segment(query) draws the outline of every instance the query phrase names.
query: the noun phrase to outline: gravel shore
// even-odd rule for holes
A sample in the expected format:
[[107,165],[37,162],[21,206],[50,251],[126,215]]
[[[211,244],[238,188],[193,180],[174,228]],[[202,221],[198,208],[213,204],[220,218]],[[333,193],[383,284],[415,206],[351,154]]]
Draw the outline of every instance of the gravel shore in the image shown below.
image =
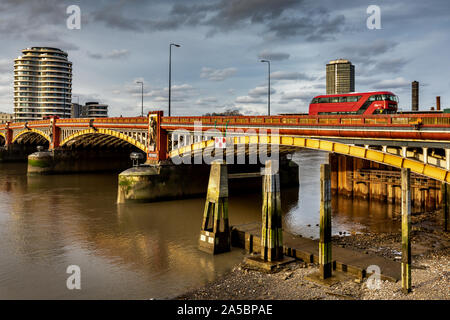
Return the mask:
[[[395,282],[381,281],[376,283],[365,279],[361,283],[352,276],[345,274],[343,280],[331,286],[321,285],[304,278],[308,275],[318,271],[318,265],[297,261],[286,266],[274,273],[266,273],[246,269],[243,264],[237,266],[229,273],[202,288],[187,293],[177,298],[190,300],[203,299],[223,299],[228,300],[239,299],[286,300],[355,299],[359,300],[374,299],[398,300],[403,299],[450,300],[450,237],[448,232],[443,232],[438,212],[414,215],[412,221],[412,293],[405,295],[401,289],[401,281]],[[333,243],[358,251],[369,252],[397,261],[401,256],[401,242],[400,233],[388,233],[384,234],[360,234],[333,237]]]

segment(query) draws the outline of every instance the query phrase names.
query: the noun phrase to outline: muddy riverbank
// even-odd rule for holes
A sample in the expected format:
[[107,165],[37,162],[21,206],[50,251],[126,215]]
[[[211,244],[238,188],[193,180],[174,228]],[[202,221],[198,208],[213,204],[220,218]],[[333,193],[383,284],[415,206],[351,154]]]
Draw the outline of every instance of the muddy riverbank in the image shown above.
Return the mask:
[[[318,272],[318,265],[299,261],[286,266],[274,273],[269,274],[246,269],[242,263],[230,272],[205,286],[182,295],[178,299],[261,299],[266,300],[275,299],[286,300],[293,299],[310,300],[331,299],[385,299],[389,300],[400,299],[427,299],[450,300],[450,236],[448,232],[443,232],[440,211],[429,213],[415,214],[412,218],[412,280],[413,290],[409,295],[402,294],[400,281],[396,282],[380,281],[378,286],[371,286],[366,279],[362,282],[347,274],[342,274],[343,280],[331,286],[321,285],[306,279],[309,274]],[[400,229],[398,232],[353,234],[333,237],[333,243],[357,251],[374,254],[398,261],[401,256],[401,246]]]

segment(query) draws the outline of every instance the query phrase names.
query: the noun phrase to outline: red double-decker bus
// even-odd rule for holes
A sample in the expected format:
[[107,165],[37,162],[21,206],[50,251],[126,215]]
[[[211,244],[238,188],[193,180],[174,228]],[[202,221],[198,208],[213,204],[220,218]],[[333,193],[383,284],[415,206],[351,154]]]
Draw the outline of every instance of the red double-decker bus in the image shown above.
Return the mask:
[[376,92],[355,93],[328,95],[322,95],[314,97],[311,102],[309,108],[309,115],[356,115],[379,114],[387,114],[396,113],[398,108],[398,97],[390,91],[378,91]]

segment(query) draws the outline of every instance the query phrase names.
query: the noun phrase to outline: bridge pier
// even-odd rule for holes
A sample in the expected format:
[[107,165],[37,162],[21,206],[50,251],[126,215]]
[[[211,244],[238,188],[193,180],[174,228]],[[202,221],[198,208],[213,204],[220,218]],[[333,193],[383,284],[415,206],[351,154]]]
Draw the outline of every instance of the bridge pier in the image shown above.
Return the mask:
[[0,162],[26,162],[29,154],[30,154],[36,151],[36,146],[32,145],[11,144],[9,145],[0,147]]
[[[174,199],[179,199],[204,196],[207,189],[210,171],[210,166],[206,164],[184,164],[176,165],[169,161],[165,161],[157,164],[149,164],[131,168],[120,173],[118,179],[118,194],[117,203],[136,202],[151,202]],[[298,186],[298,175],[299,169],[297,164],[289,159],[280,160],[280,180],[282,187],[294,187]],[[231,193],[238,192],[242,193],[257,191],[261,190],[261,176],[243,179],[230,179],[229,184],[229,189]],[[228,174],[256,172],[260,172],[261,168],[261,164],[237,164],[235,165],[227,164]]]
[[72,150],[57,149],[48,151],[40,151],[33,153],[28,156],[28,166],[27,171],[28,175],[43,174],[62,174],[73,173],[94,172],[117,171],[122,170],[130,165],[129,151],[123,152],[100,150]]
[[199,244],[199,249],[207,253],[216,254],[231,251],[231,239],[228,216],[228,180],[227,165],[221,162],[216,162],[216,161],[211,164],[211,168],[205,205],[204,213],[200,235]]

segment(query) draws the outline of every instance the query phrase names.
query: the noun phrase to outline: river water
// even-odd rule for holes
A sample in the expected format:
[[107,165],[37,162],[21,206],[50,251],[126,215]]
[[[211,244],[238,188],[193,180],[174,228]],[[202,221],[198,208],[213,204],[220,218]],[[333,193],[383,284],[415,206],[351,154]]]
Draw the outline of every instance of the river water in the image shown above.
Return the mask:
[[[200,252],[197,248],[199,231],[205,202],[203,198],[153,203],[117,205],[117,174],[97,174],[59,175],[26,177],[26,164],[0,163],[0,299],[152,299],[171,298],[213,280],[240,262],[245,254],[241,249],[233,248],[232,252],[214,256]],[[293,155],[293,160],[300,164],[300,187],[283,191],[282,196],[285,229],[293,233],[318,238],[319,208],[319,164],[327,161],[327,154],[313,151],[303,151]],[[399,230],[398,222],[392,222],[392,216],[399,210],[391,206],[375,202],[340,199],[333,199],[333,233],[370,231],[377,232]],[[258,192],[252,195],[236,195],[229,198],[230,224],[234,225],[261,220],[261,196]],[[65,281],[71,275],[66,272],[69,265],[78,265],[81,271],[81,290],[68,290]]]

